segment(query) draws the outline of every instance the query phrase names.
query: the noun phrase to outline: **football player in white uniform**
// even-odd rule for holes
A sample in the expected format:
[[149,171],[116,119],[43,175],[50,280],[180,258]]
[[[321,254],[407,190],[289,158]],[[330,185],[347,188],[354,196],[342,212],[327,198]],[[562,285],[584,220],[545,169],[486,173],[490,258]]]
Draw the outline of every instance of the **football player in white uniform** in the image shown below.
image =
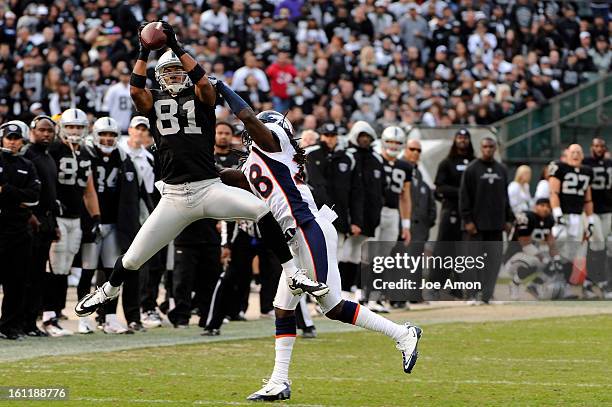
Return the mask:
[[[341,298],[340,276],[336,257],[337,235],[332,222],[335,218],[335,213],[325,205],[318,211],[309,188],[302,180],[302,171],[305,160],[304,150],[298,146],[291,123],[280,113],[273,111],[263,111],[256,116],[249,106],[240,97],[221,81],[216,81],[215,87],[225,99],[234,113],[244,123],[246,130],[242,137],[250,152],[243,168],[243,173],[237,170],[226,170],[221,173],[223,181],[248,189],[261,199],[266,202],[288,238],[290,247],[298,264],[308,271],[312,279],[326,284],[330,289],[329,293],[316,299],[327,317],[385,334],[397,342],[397,348],[402,352],[404,372],[411,373],[417,358],[417,346],[422,330],[410,324],[399,325],[355,303]],[[248,397],[249,400],[261,401],[290,399],[290,383],[288,377],[289,364],[296,335],[295,309],[302,295],[293,295],[285,281],[280,281],[274,303],[276,319],[276,353],[274,371],[262,388]]]

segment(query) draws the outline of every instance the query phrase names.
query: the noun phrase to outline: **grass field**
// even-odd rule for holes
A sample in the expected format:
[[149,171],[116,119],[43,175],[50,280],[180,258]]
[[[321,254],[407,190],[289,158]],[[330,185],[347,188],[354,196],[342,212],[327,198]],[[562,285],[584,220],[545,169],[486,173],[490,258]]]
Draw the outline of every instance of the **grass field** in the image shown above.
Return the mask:
[[[294,362],[290,374],[293,381],[291,405],[314,406],[425,406],[434,405],[457,406],[513,405],[572,406],[612,406],[612,317],[608,315],[587,315],[574,317],[509,320],[497,322],[425,323],[419,361],[410,376],[401,371],[401,356],[389,339],[383,336],[363,331],[321,333],[316,340],[298,339],[294,352]],[[69,387],[70,401],[39,401],[21,402],[0,401],[1,406],[60,406],[247,405],[245,397],[260,386],[260,379],[269,376],[274,356],[273,338],[245,339],[105,352],[103,345],[109,336],[97,335],[100,342],[86,354],[39,357],[0,363],[0,386],[41,386],[60,385]],[[272,321],[242,324],[242,328],[269,329]]]

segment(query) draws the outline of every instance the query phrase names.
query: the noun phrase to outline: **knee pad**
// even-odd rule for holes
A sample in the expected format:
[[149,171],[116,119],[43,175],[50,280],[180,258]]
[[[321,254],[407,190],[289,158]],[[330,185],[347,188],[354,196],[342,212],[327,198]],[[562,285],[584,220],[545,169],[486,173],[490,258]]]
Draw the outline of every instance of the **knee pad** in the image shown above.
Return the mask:
[[131,270],[137,270],[141,267],[143,263],[139,261],[132,256],[129,255],[129,250],[125,255],[121,256],[117,259],[117,263],[123,267],[124,269]]

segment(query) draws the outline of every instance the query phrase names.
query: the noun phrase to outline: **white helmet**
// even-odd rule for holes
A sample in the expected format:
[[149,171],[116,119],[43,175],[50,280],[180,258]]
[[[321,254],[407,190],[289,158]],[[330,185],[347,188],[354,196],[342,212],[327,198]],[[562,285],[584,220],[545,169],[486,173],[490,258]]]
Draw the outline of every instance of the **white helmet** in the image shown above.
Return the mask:
[[259,113],[256,117],[270,129],[274,133],[280,132],[284,132],[291,140],[295,139],[295,132],[293,127],[289,120],[285,116],[279,112],[271,110],[267,110]]
[[30,139],[29,135],[30,129],[28,125],[22,121],[18,120],[12,120],[6,123],[9,124],[14,124],[20,127],[21,130],[23,135],[24,140],[24,144],[30,141]]
[[[59,137],[72,144],[79,144],[84,140],[88,133],[89,122],[86,114],[82,110],[71,108],[63,112],[59,121]],[[67,125],[81,126],[81,128],[73,129],[66,129]]]
[[397,157],[402,151],[406,140],[406,136],[404,131],[400,127],[394,126],[390,126],[383,131],[381,136],[382,146],[384,150],[389,156],[393,157]]
[[[162,90],[167,91],[173,95],[173,96],[192,85],[191,81],[185,70],[184,70],[179,58],[177,56],[172,50],[168,50],[159,58],[155,67],[155,77],[159,84]],[[168,67],[179,67],[180,71],[166,72]],[[179,79],[175,82],[171,79]]]
[[[94,143],[103,153],[108,154],[113,153],[111,152],[117,148],[117,140],[120,135],[120,130],[116,120],[110,117],[103,117],[96,120],[93,126],[93,139]],[[100,143],[100,134],[105,132],[116,133],[115,143],[111,146],[104,145]]]

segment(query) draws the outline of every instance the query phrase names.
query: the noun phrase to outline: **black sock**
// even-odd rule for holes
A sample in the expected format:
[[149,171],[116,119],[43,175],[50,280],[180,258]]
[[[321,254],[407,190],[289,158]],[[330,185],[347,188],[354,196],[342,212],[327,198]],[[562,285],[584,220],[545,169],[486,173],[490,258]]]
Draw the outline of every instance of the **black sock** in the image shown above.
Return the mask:
[[125,278],[125,273],[131,272],[125,269],[122,264],[122,260],[123,256],[119,256],[116,262],[112,272],[108,281],[114,287],[120,287],[123,282]]
[[263,242],[266,247],[274,252],[281,264],[285,263],[293,259],[284,235],[280,226],[273,216],[271,212],[268,212],[265,216],[260,219],[257,223]]

